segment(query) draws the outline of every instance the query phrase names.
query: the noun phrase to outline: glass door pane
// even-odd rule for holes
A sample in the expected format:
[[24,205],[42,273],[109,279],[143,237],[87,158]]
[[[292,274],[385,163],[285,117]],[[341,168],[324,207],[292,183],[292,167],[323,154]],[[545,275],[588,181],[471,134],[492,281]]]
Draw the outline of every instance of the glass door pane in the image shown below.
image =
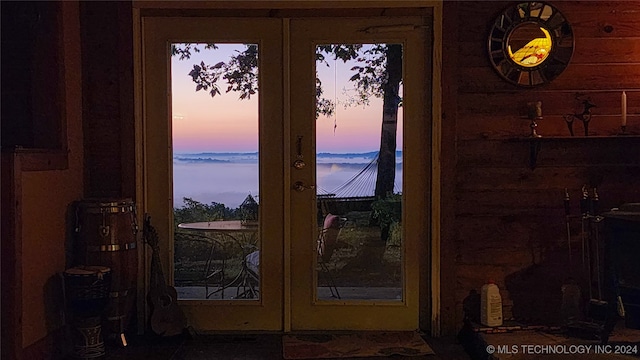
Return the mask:
[[318,95],[316,106],[316,166],[318,225],[318,250],[316,279],[317,287],[316,300],[402,300],[402,163],[402,44],[357,44],[323,44],[316,46],[316,67]]
[[258,44],[222,43],[173,43],[171,64],[173,184],[174,214],[174,279],[179,299],[237,300],[260,299],[260,282],[259,199],[259,151],[258,55],[260,50]]
[[334,330],[416,330],[418,321],[419,256],[420,242],[427,238],[427,205],[429,140],[425,117],[425,65],[427,40],[425,18],[419,17],[393,18],[299,19],[291,20],[291,83],[290,180],[292,187],[290,199],[291,233],[291,327],[295,330],[329,329]]
[[283,329],[283,247],[284,231],[281,221],[284,211],[284,188],[281,175],[284,165],[282,65],[282,20],[261,18],[153,17],[143,19],[143,63],[144,193],[145,213],[149,214],[159,235],[160,258],[167,271],[167,282],[178,287],[178,303],[183,310],[190,326],[197,330],[234,331],[264,330],[277,331]]

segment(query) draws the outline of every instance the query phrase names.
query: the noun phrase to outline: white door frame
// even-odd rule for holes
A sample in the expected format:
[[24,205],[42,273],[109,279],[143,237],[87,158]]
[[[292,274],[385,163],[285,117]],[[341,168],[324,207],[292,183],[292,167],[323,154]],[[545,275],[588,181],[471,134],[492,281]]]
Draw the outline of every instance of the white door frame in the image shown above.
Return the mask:
[[[373,0],[323,1],[290,1],[265,0],[255,1],[247,0],[227,1],[223,0],[164,2],[133,0],[134,55],[135,117],[136,180],[136,197],[140,211],[138,213],[140,224],[145,207],[143,162],[144,158],[144,133],[142,100],[144,94],[142,84],[142,48],[141,29],[142,17],[153,16],[146,10],[197,9],[324,9],[348,8],[352,9],[373,8],[432,8],[433,13],[432,76],[431,100],[432,104],[431,121],[431,157],[430,240],[428,263],[428,282],[422,277],[420,293],[429,293],[429,296],[421,295],[421,302],[428,301],[430,319],[421,319],[421,327],[429,326],[432,336],[441,336],[441,289],[440,268],[441,256],[440,252],[441,234],[441,153],[442,119],[442,44],[443,4],[442,0],[407,1]],[[140,333],[144,330],[148,311],[146,301],[147,276],[139,276],[138,287],[138,309],[145,309],[138,312],[138,328]],[[145,274],[149,266],[145,249],[140,255],[139,274]],[[285,332],[291,330],[286,325],[291,323],[285,312]],[[288,75],[285,71],[284,81],[289,82]],[[288,44],[285,36],[285,49]]]

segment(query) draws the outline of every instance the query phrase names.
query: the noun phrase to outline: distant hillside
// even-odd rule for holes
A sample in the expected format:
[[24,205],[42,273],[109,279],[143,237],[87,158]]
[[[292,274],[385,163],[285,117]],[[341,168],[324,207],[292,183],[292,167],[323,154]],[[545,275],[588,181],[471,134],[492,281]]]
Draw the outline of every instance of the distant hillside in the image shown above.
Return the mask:
[[[197,156],[204,157],[234,157],[239,156],[244,157],[253,156],[257,156],[259,152],[199,152],[195,153],[187,152],[175,152],[173,156],[184,156],[193,157]],[[322,152],[317,154],[318,157],[343,157],[347,158],[354,157],[374,157],[379,151],[369,151],[371,152],[353,153],[336,153]],[[396,151],[396,156],[402,156],[402,151]]]
[[174,160],[191,163],[230,163],[233,161],[229,160],[224,160],[212,158],[199,158],[179,157],[174,157]]
[[[356,153],[330,153],[324,152],[316,154],[318,158],[327,157],[331,157],[352,158],[360,158],[362,157],[367,158],[371,158],[375,157],[378,153],[378,151],[370,151],[372,152]],[[396,151],[396,157],[401,157],[402,155],[402,151]]]
[[[255,163],[258,159],[258,152],[199,152],[195,153],[174,153],[173,158],[174,161],[184,163]],[[322,152],[317,154],[318,163],[353,164],[357,164],[368,163],[377,156],[377,151],[357,153],[338,153]],[[402,158],[402,151],[396,151],[396,158]]]
[[183,156],[187,156],[192,157],[190,156],[224,157],[231,157],[240,156],[244,157],[249,156],[257,156],[259,152],[205,152],[195,153],[181,152],[179,153],[174,153],[174,156],[178,155]]

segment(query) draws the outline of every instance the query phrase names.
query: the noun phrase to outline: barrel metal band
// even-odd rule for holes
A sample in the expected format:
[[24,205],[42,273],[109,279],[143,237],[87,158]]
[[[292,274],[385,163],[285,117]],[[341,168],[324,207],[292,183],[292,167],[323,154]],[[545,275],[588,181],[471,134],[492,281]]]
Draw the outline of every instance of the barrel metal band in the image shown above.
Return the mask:
[[96,206],[84,207],[85,213],[96,214],[104,213],[108,214],[135,212],[135,205],[131,204],[103,204],[101,207],[100,205]]
[[125,250],[136,249],[136,242],[130,242],[132,243],[120,244],[111,244],[96,246],[89,246],[86,248],[90,251],[95,252],[112,252],[116,251]]

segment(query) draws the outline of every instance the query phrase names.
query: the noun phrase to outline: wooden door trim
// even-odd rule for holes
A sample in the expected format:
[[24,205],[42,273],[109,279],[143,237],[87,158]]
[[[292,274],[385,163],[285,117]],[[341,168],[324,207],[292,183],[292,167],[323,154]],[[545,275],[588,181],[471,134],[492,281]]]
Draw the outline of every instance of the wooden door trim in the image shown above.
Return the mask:
[[[443,0],[429,1],[373,1],[210,1],[206,2],[194,1],[175,2],[133,1],[135,79],[136,91],[135,95],[136,113],[136,173],[136,198],[143,199],[144,180],[142,167],[143,151],[143,142],[142,101],[144,92],[142,86],[142,64],[141,60],[142,38],[141,22],[143,17],[153,17],[153,11],[169,9],[176,15],[175,9],[200,9],[204,6],[213,9],[238,9],[242,10],[272,8],[270,9],[287,8],[307,9],[312,8],[364,9],[374,7],[397,8],[431,8],[433,29],[431,85],[431,129],[431,175],[430,222],[431,228],[429,249],[431,253],[422,265],[420,297],[421,306],[420,324],[422,329],[430,329],[432,336],[440,336],[442,323],[441,308],[441,206],[441,183],[442,111],[442,48]],[[144,323],[144,312],[139,312],[139,325]],[[289,116],[285,114],[285,128],[289,130]],[[288,206],[289,194],[285,192],[285,206]],[[291,287],[285,279],[285,294]],[[285,332],[290,321],[285,314]],[[285,256],[285,271],[290,257]],[[289,83],[288,75],[284,76],[285,85]],[[145,259],[146,248],[140,256]],[[141,214],[147,206],[143,202]],[[146,303],[139,297],[142,304],[146,308]],[[287,180],[289,170],[284,171]],[[427,279],[431,280],[429,285],[425,285]],[[284,237],[290,236],[287,229]],[[284,303],[285,310],[290,304]],[[286,152],[284,158],[290,158]],[[285,93],[285,100],[290,97]],[[288,26],[288,19],[284,23]]]
[[2,297],[3,301],[2,312],[2,357],[22,359],[23,341],[22,310],[22,208],[21,155],[3,151],[2,156],[2,209],[2,252],[3,256],[2,263]]
[[344,9],[383,8],[417,8],[442,7],[442,0],[419,0],[415,1],[405,0],[355,0],[339,1],[304,0],[300,1],[290,0],[259,0],[255,1],[247,0],[237,0],[239,1],[227,0],[193,1],[164,1],[162,2],[150,0],[133,0],[133,7],[141,9],[241,9],[245,10],[256,9]]
[[[441,4],[434,7],[432,32],[433,38],[432,50],[431,93],[431,140],[431,194],[430,205],[431,211],[430,226],[431,230],[430,237],[430,257],[425,256],[421,258],[430,260],[430,266],[421,265],[430,272],[430,288],[424,290],[428,295],[430,314],[429,325],[432,337],[441,337],[441,256],[441,192],[442,164],[441,160],[442,136],[442,16],[443,10]],[[427,328],[426,319],[421,319],[421,327]],[[423,280],[427,279],[426,273]],[[421,281],[422,285],[426,281]]]

